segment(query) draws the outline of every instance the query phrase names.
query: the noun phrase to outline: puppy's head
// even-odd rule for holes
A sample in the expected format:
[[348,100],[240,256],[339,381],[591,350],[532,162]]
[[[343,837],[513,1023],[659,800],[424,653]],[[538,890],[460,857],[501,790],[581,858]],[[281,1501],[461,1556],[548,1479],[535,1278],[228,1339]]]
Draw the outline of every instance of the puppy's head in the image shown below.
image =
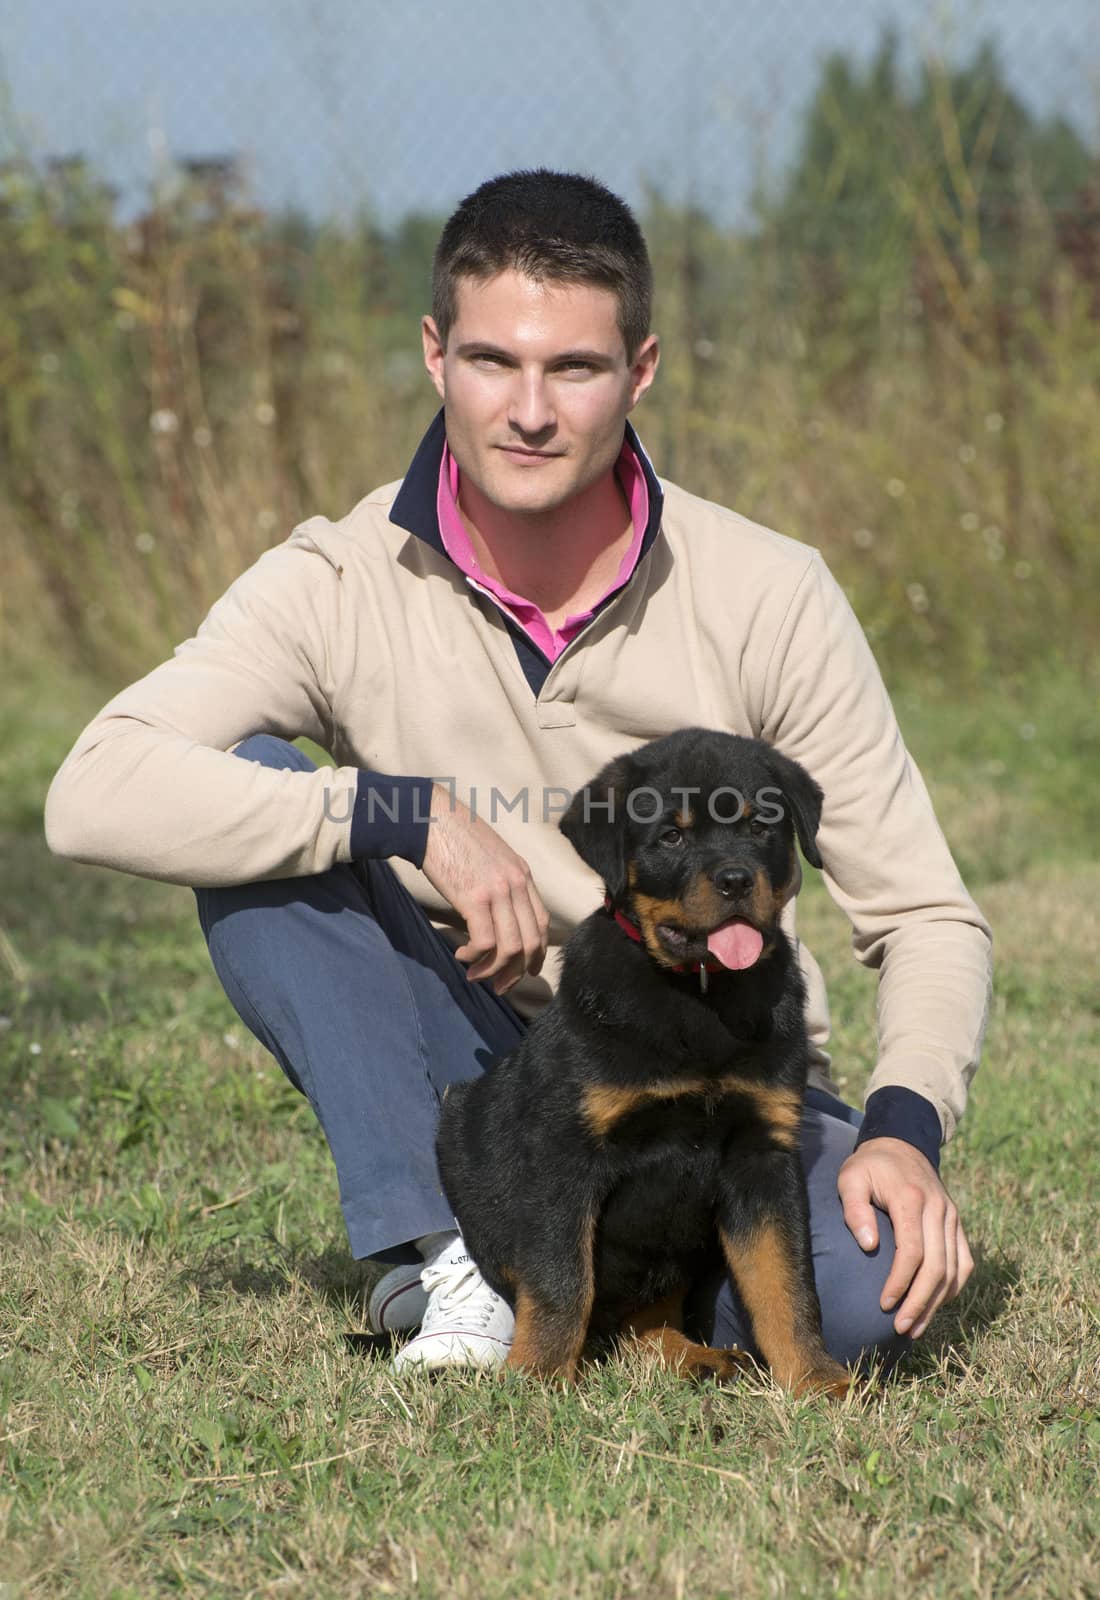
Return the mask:
[[823,798],[820,788],[803,768],[760,741],[699,729],[685,729],[616,759],[576,794],[559,827],[581,856],[602,878],[613,905],[635,920],[649,954],[666,968],[703,962],[742,971],[769,955],[776,945],[780,912],[801,882],[795,839],[812,866],[822,865],[815,845]]

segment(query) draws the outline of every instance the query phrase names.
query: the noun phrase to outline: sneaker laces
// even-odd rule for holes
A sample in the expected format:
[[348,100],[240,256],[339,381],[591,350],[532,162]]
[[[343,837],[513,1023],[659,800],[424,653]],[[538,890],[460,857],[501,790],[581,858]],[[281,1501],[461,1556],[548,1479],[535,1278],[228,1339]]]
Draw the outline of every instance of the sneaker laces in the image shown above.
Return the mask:
[[[500,1298],[485,1282],[472,1258],[465,1252],[458,1260],[442,1259],[423,1268],[420,1280],[430,1297],[422,1328],[439,1317],[450,1315],[460,1306],[464,1307],[464,1321],[488,1326]],[[474,1303],[480,1296],[481,1304]]]

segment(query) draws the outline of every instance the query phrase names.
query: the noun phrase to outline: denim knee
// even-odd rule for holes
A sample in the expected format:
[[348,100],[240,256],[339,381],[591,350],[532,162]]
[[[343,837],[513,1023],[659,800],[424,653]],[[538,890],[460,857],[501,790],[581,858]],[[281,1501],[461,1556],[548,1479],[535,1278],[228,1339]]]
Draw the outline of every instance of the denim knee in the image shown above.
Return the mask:
[[826,1348],[832,1356],[843,1364],[865,1372],[878,1365],[888,1374],[912,1346],[912,1342],[907,1335],[898,1334],[892,1327],[884,1334],[879,1326],[876,1315],[872,1313],[864,1318],[852,1317],[839,1332],[834,1328],[825,1338]]
[[263,733],[250,736],[241,742],[232,753],[242,758],[273,769],[308,771],[316,770],[315,763],[295,745],[275,735]]
[[880,1302],[883,1288],[895,1257],[894,1235],[887,1216],[880,1211],[877,1215],[880,1238],[877,1249],[868,1256],[849,1235],[834,1243],[833,1249],[814,1263],[822,1317],[824,1343],[830,1354],[843,1363],[865,1369],[879,1361],[888,1371],[911,1346],[911,1339],[894,1331],[893,1321],[897,1311],[883,1312]]

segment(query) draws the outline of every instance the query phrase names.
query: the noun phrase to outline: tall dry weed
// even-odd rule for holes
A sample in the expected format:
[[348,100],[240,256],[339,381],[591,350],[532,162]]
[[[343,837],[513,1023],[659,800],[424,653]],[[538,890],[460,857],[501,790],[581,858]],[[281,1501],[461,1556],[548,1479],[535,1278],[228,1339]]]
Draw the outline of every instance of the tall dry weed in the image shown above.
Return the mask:
[[[879,260],[792,249],[790,227],[726,234],[701,214],[651,201],[647,223],[660,288],[657,323],[666,349],[659,381],[636,420],[662,474],[822,549],[847,588],[887,669],[966,677],[1023,674],[1053,654],[1083,664],[1095,653],[1100,605],[1100,451],[1100,358],[1094,285],[1057,243],[1055,224],[1021,178],[1009,238],[989,235],[980,196],[991,135],[972,139],[968,166],[949,85],[934,103],[935,160],[918,151],[890,181],[897,225],[875,231]],[[371,487],[401,474],[436,401],[418,361],[417,286],[427,289],[429,226],[415,268],[369,225],[345,231],[267,218],[230,187],[193,182],[127,226],[115,221],[110,197],[83,167],[42,177],[26,164],[7,171],[0,201],[0,525],[5,551],[1,617],[9,649],[56,654],[116,679],[150,667],[188,634],[235,575],[309,513],[343,514]]]

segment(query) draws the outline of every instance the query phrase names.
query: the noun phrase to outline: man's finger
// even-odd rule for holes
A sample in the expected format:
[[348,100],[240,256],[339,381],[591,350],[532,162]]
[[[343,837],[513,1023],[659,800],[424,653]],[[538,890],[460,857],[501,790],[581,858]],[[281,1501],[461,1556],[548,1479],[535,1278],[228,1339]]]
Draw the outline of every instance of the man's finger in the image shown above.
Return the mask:
[[539,952],[536,964],[529,967],[532,974],[537,974],[541,969],[547,955],[549,944],[550,917],[532,878],[528,884],[528,894],[537,928],[539,944]]
[[537,974],[545,960],[546,945],[533,899],[537,899],[532,884],[526,882],[513,893],[513,905],[522,940],[524,963],[523,971]]
[[[497,977],[503,974],[512,975],[518,957],[522,958],[523,944],[519,926],[509,893],[495,891],[489,905],[492,922],[493,948],[469,968],[467,975],[473,981]],[[518,978],[521,970],[513,973]]]
[[496,938],[490,905],[482,900],[477,900],[459,909],[466,923],[467,941],[455,951],[456,958],[467,965],[468,974],[479,963],[495,952]]
[[894,1261],[884,1286],[880,1304],[885,1312],[892,1310],[914,1279],[924,1258],[925,1246],[922,1219],[924,1196],[921,1190],[914,1185],[907,1185],[890,1211],[895,1237],[896,1248]]
[[493,978],[493,990],[500,996],[517,984],[529,969],[530,956],[538,954],[538,930],[525,893],[513,883],[510,898],[499,905],[497,922],[502,960]]
[[958,1259],[959,1231],[958,1216],[954,1205],[949,1202],[945,1219],[945,1237],[946,1259],[945,1282],[941,1303],[954,1297],[958,1292],[959,1285],[958,1280],[959,1263]]
[[870,1182],[867,1176],[858,1172],[849,1173],[842,1171],[838,1179],[838,1193],[842,1201],[844,1221],[852,1234],[863,1249],[869,1251],[875,1248],[879,1241],[877,1221],[870,1200]]
[[898,1333],[907,1333],[917,1324],[930,1318],[941,1301],[947,1278],[947,1251],[945,1235],[945,1212],[942,1204],[937,1205],[934,1199],[929,1199],[923,1210],[923,1260],[895,1320],[895,1327]]
[[943,1280],[923,1314],[917,1314],[909,1335],[914,1339],[923,1335],[941,1306],[956,1296],[959,1290],[959,1226],[957,1212],[949,1201],[944,1220],[944,1236],[945,1264]]
[[964,1229],[960,1220],[958,1227],[958,1250],[959,1272],[957,1293],[963,1288],[974,1270],[974,1261]]

